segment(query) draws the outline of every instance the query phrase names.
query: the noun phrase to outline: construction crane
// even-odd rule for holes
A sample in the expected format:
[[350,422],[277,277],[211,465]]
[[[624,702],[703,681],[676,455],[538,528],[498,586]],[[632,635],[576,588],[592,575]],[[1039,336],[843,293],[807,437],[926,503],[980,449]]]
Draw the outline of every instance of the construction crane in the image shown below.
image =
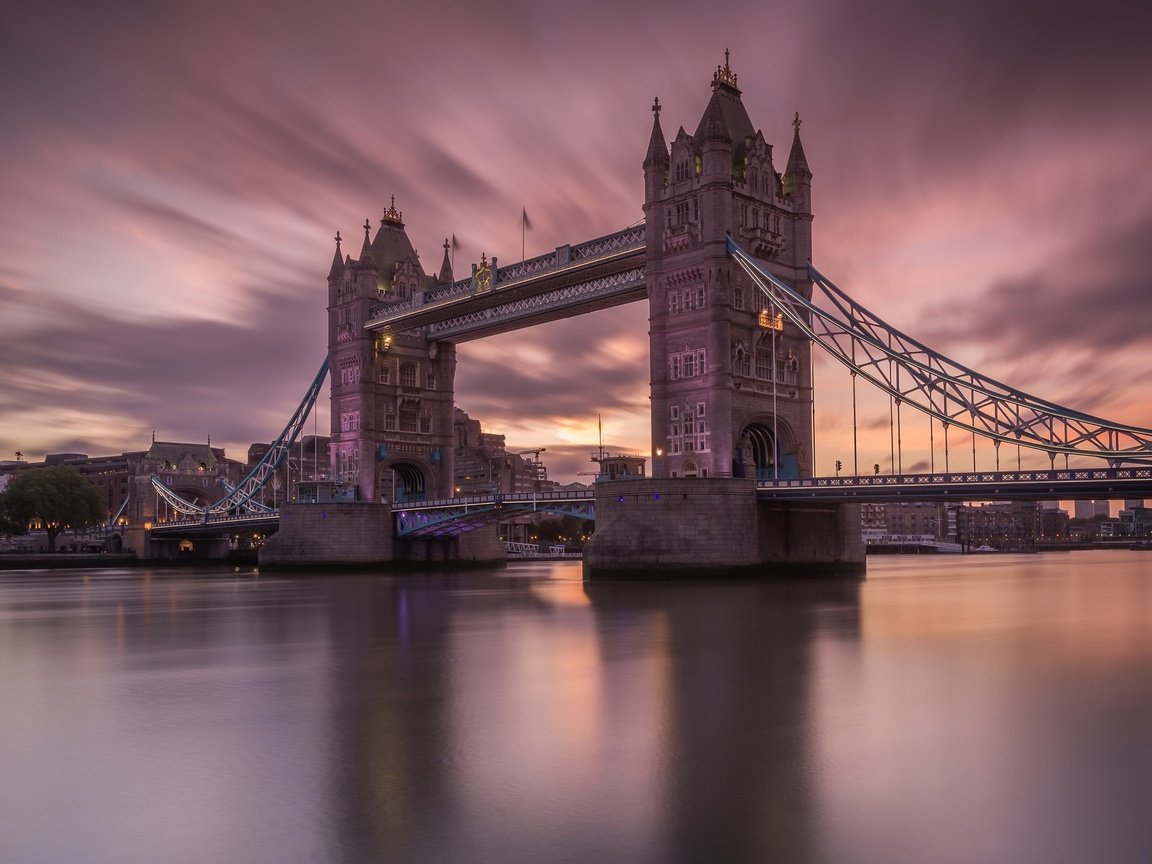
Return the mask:
[[540,454],[548,448],[543,447],[517,451],[515,455],[524,456],[531,454],[535,457],[531,460],[526,460],[528,465],[532,466],[533,475],[533,479],[537,481],[544,481],[547,479],[546,468],[540,461]]

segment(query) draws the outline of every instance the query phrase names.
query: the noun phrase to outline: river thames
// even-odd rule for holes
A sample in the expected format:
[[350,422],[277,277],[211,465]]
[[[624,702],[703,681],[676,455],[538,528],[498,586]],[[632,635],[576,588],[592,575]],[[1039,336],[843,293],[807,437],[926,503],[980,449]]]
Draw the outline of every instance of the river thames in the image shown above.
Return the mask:
[[864,582],[584,584],[578,563],[515,563],[503,570],[412,575],[270,575],[241,570],[116,570],[0,573],[0,858],[5,864],[179,862],[501,862],[764,862],[854,864],[1009,862],[1149,864],[1152,845],[1152,552],[1093,551],[1034,555],[878,557]]

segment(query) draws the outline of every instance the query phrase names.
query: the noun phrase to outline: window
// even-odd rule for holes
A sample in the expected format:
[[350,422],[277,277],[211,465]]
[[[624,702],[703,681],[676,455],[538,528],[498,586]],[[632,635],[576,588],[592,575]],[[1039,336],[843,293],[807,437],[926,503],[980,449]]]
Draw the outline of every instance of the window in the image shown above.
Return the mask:
[[733,307],[742,311],[745,307],[745,290],[742,281],[741,275],[737,272],[733,286]]
[[706,349],[701,348],[683,352],[679,352],[669,355],[669,375],[672,380],[703,375],[707,373],[706,360]]
[[757,347],[755,354],[755,377],[760,380],[770,380],[771,372],[771,351]]
[[397,431],[397,416],[392,408],[389,407],[384,416],[384,425],[385,431]]
[[690,175],[688,160],[683,160],[676,163],[675,174],[675,178],[676,182],[680,182],[689,179]]
[[340,413],[340,428],[342,432],[358,431],[360,428],[360,411],[348,411]]
[[349,483],[354,483],[357,481],[359,472],[359,455],[355,447],[343,448],[337,451],[337,461],[336,468],[339,478]]
[[340,376],[340,381],[343,386],[352,386],[360,383],[360,362],[358,356],[346,356],[338,359],[338,365]]
[[386,360],[381,360],[377,368],[377,381],[381,384],[390,384],[391,375],[389,366]]
[[419,428],[418,421],[418,414],[415,406],[404,405],[400,407],[399,418],[399,431],[413,433],[417,432]]
[[675,225],[685,225],[688,221],[688,201],[680,201],[675,206]]
[[431,416],[427,414],[424,414],[419,417],[420,432],[424,434],[430,434],[432,430],[432,420]]
[[426,374],[425,379],[426,377],[426,389],[433,390],[435,389],[436,381],[435,375],[433,371],[429,370]]
[[399,367],[399,386],[415,388],[417,385],[417,375],[418,369],[416,364],[412,362],[404,362]]
[[735,352],[735,374],[744,377],[751,377],[751,359],[747,351],[743,345],[737,345]]

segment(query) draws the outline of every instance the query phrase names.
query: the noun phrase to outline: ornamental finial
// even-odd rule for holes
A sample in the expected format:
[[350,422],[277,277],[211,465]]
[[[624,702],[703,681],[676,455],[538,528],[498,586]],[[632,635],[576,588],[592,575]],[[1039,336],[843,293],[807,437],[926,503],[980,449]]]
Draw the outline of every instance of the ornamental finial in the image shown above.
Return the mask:
[[802,122],[799,116],[798,110],[797,112],[796,110],[792,124],[796,134],[799,134],[800,127]]
[[395,208],[395,197],[394,193],[391,197],[390,207],[385,210],[380,224],[391,223],[403,227],[402,213]]
[[717,66],[713,79],[714,83],[721,83],[736,88],[738,81],[737,75],[733,71],[730,66],[730,52],[727,48],[725,51],[725,62],[723,66]]
[[652,107],[652,110],[657,120],[660,114],[661,108],[658,97],[657,96],[654,100]]
[[341,244],[342,240],[339,230],[336,233],[335,238],[334,238],[337,245],[338,246]]

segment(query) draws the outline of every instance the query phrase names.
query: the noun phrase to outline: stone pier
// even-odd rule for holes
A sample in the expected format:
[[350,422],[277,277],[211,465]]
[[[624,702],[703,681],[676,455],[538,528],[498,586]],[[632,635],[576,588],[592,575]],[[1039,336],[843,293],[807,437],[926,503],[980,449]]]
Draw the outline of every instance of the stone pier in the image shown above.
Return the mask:
[[639,480],[601,481],[596,484],[596,532],[584,548],[585,579],[745,578],[782,575],[797,576],[818,575],[861,576],[865,570],[865,551],[860,532],[858,505],[829,503],[763,503],[756,500],[754,482],[749,479],[715,478],[656,478]]
[[327,504],[293,504],[282,507],[278,532],[266,541],[259,554],[260,568],[269,570],[308,569],[386,569],[390,566],[499,566],[506,561],[506,553],[496,525],[486,526],[458,537],[398,538],[393,537],[392,508],[386,503],[340,503]]

